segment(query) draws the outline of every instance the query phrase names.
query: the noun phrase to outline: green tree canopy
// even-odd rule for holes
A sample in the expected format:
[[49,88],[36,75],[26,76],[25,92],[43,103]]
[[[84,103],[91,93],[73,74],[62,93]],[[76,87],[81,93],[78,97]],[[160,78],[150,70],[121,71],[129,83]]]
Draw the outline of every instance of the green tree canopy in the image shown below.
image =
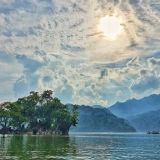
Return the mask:
[[8,126],[12,128],[12,130],[17,130],[22,131],[24,127],[24,125],[28,126],[28,130],[32,130],[36,128],[38,130],[47,130],[60,132],[63,134],[68,134],[69,130],[72,125],[75,126],[78,122],[78,118],[77,120],[78,115],[77,108],[78,110],[78,105],[73,105],[72,109],[71,107],[70,109],[67,105],[62,104],[60,100],[57,98],[53,98],[52,95],[53,92],[51,90],[47,90],[40,94],[37,92],[31,91],[29,96],[20,98],[15,102],[11,103],[12,102],[6,102],[1,104],[0,107],[0,126],[1,126],[3,130],[7,130]]

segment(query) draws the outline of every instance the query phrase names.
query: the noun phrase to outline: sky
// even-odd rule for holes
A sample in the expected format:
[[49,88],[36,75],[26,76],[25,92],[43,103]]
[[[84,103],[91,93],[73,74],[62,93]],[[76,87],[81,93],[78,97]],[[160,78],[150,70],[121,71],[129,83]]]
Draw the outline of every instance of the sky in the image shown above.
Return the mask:
[[[50,89],[54,91],[53,96],[58,98],[64,103],[69,103],[89,105],[101,105],[106,107],[110,106],[118,101],[122,102],[134,98],[139,99],[152,94],[160,94],[160,0],[60,0],[0,0],[0,102],[10,101],[14,101],[18,98],[29,95],[29,91],[37,91],[41,93],[45,90]],[[105,36],[103,32],[99,29],[100,21],[104,16],[115,17],[120,21],[121,31],[116,37],[112,39]]]

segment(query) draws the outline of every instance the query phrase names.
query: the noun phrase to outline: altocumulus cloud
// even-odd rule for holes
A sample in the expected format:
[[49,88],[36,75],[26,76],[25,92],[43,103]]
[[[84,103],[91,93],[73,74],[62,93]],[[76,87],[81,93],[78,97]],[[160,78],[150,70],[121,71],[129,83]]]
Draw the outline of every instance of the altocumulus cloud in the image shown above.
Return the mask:
[[133,94],[141,95],[141,93],[144,97],[145,94],[148,94],[148,92],[151,93],[155,90],[156,90],[160,88],[160,75],[157,75],[155,71],[151,70],[153,71],[145,70],[141,70],[141,74],[140,77],[135,80],[130,87],[131,90]]
[[[1,68],[0,82],[1,92],[0,90],[1,100],[10,100],[14,95],[18,97],[26,95],[32,90],[41,91],[45,89],[50,89],[54,90],[54,96],[56,96],[66,103],[82,103],[90,105],[97,104],[108,106],[118,101],[124,101],[134,96],[138,98],[154,93],[160,93],[159,78],[160,60],[156,57],[160,50],[159,44],[160,40],[160,30],[159,26],[160,16],[160,6],[158,1],[146,0],[148,1],[136,0],[109,0],[89,1],[83,0],[79,1],[73,0],[58,1],[50,0],[30,0],[26,1],[16,0],[0,0],[0,32],[1,36],[0,51],[0,64]],[[121,34],[115,40],[111,41],[104,36],[97,28],[100,19],[106,15],[115,16],[122,20],[121,26],[123,27]]]
[[[20,64],[22,64],[24,68],[23,71],[23,76],[22,76],[18,79],[14,85],[13,90],[15,94],[16,97],[27,94],[32,90],[36,89],[38,84],[38,81],[40,77],[40,75],[36,73],[40,68],[45,66],[46,65],[48,61],[45,56],[46,54],[43,52],[34,52],[35,59],[31,58],[32,57],[28,57],[25,55],[17,55],[16,58]],[[39,57],[41,57],[41,62],[39,58]]]
[[160,68],[160,59],[158,59],[151,57],[153,58],[149,58],[147,61],[149,65],[149,67],[154,69],[157,68],[157,69]]

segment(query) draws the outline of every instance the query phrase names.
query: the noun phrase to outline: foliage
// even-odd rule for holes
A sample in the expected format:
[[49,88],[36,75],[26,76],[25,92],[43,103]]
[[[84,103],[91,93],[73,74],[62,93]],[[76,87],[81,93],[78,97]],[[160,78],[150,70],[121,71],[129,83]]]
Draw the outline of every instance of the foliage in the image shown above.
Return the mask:
[[[64,134],[68,134],[69,129],[72,125],[75,126],[78,122],[78,118],[77,120],[78,115],[77,108],[78,110],[78,105],[73,105],[72,109],[69,109],[67,105],[62,104],[58,98],[53,98],[52,95],[53,92],[51,90],[47,90],[40,94],[37,92],[32,91],[28,97],[19,98],[16,102],[10,103],[12,102],[6,102],[1,104],[0,107],[0,120],[1,132],[14,132],[18,131],[20,133],[25,132],[25,130],[35,131],[33,132],[36,133],[35,130],[48,131],[55,131]],[[23,126],[27,126],[28,128],[27,129]]]
[[78,112],[79,110],[79,117],[78,115],[79,122],[77,126],[76,127],[72,127],[71,131],[74,132],[136,132],[136,131],[126,120],[117,117],[113,114],[106,108],[93,108],[89,106],[79,106]]
[[2,132],[8,132],[6,131],[11,130],[11,127],[17,130],[21,130],[22,125],[26,122],[28,122],[28,118],[22,116],[21,113],[21,108],[17,103],[13,102],[14,103],[9,102],[5,102],[0,105],[0,124],[2,128]]

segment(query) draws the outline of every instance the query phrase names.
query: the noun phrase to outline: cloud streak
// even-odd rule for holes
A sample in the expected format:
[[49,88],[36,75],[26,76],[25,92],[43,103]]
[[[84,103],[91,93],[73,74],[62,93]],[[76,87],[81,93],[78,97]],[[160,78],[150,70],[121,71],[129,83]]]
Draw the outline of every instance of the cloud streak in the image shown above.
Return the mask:
[[[0,60],[1,70],[0,83],[1,89],[0,94],[2,98],[1,101],[7,100],[8,94],[8,100],[28,94],[32,90],[41,91],[45,89],[49,89],[54,90],[54,96],[56,96],[66,103],[82,103],[90,105],[95,104],[100,104],[105,106],[109,106],[117,101],[123,101],[133,97],[139,98],[154,93],[160,93],[159,79],[160,57],[159,51],[160,33],[159,23],[160,21],[160,6],[158,1],[149,0],[145,1],[139,0],[128,0],[124,1],[120,0],[101,0],[97,1],[89,0],[90,1],[83,0],[79,1],[73,0],[56,1],[50,0],[30,0],[26,1],[16,0],[9,0],[7,1],[1,0],[0,4],[0,32],[1,36],[0,51]],[[122,32],[117,36],[115,40],[111,40],[105,37],[102,32],[98,30],[100,19],[106,15],[111,16],[115,16],[121,20]],[[8,85],[5,87],[6,81]],[[6,94],[2,94],[6,90]]]

